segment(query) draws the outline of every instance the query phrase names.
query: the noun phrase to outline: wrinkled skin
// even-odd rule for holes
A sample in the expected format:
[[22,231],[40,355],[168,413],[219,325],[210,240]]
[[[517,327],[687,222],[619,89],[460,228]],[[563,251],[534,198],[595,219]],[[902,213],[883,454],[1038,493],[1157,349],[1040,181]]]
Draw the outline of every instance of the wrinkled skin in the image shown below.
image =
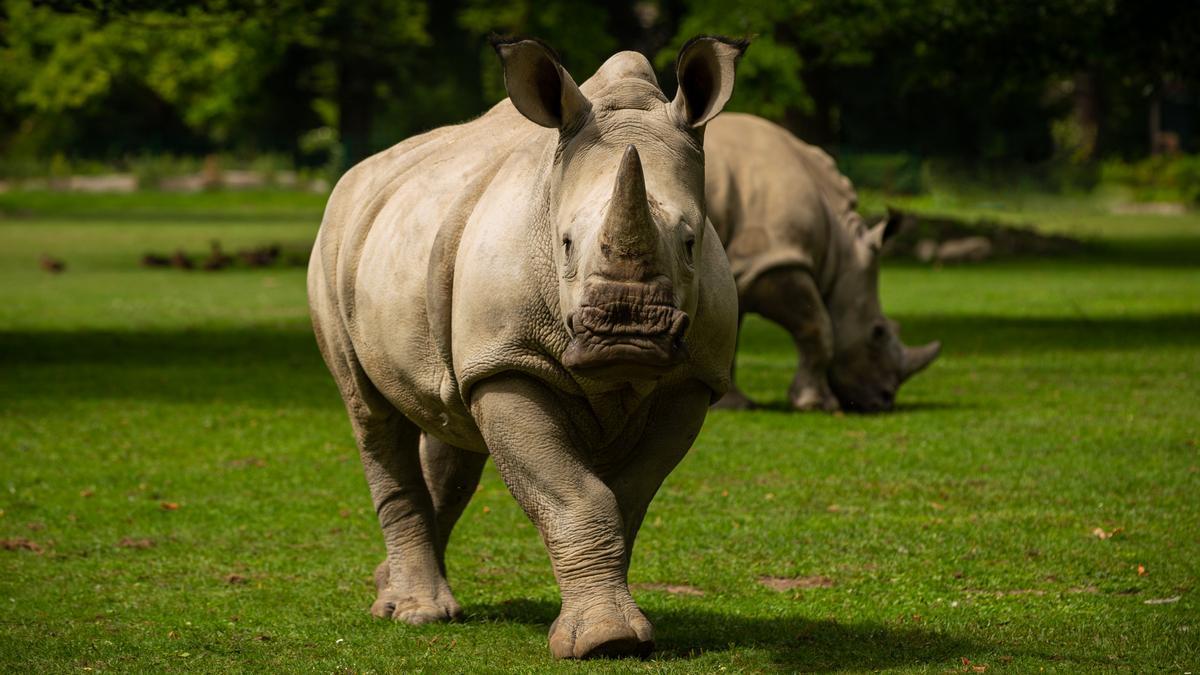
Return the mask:
[[342,177],[330,198],[309,267],[310,310],[318,344],[345,402],[385,541],[388,557],[377,567],[373,615],[413,624],[456,619],[463,613],[446,580],[444,554],[453,527],[474,491],[487,455],[542,536],[562,595],[562,609],[549,634],[550,650],[560,659],[649,652],[654,631],[630,595],[626,577],[635,537],[651,497],[697,436],[709,405],[727,390],[736,337],[737,293],[719,240],[707,220],[703,186],[703,131],[731,95],[735,63],[745,45],[705,37],[685,44],[677,65],[679,92],[673,101],[663,96],[648,61],[631,51],[617,54],[579,87],[547,47],[530,40],[498,43],[509,98],[475,121],[414,137],[365,161]]
[[[754,312],[782,326],[794,338],[800,362],[788,394],[792,406],[796,410],[850,410],[870,412],[891,410],[901,383],[933,362],[941,348],[937,341],[914,349],[900,342],[898,326],[883,315],[878,296],[879,254],[884,241],[900,224],[893,218],[868,229],[856,211],[857,198],[848,180],[838,172],[830,156],[802,142],[781,127],[751,115],[727,114],[712,122],[706,136],[706,188],[710,216],[727,251],[737,283],[741,313]],[[717,404],[722,408],[748,408],[753,403],[735,387]]]

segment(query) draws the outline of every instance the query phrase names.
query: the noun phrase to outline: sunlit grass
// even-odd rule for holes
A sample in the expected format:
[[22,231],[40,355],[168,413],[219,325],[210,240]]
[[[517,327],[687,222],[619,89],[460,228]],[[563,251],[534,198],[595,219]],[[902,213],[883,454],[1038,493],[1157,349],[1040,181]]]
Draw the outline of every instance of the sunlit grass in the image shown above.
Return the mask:
[[[1200,415],[1200,270],[1154,242],[1159,231],[1177,247],[1200,247],[1196,217],[1126,217],[1049,205],[1041,212],[995,210],[1006,219],[1041,222],[1038,212],[1084,223],[1106,245],[1086,258],[1014,261],[940,270],[901,263],[884,269],[884,302],[910,342],[942,338],[944,357],[901,390],[898,412],[883,416],[796,415],[772,410],[712,414],[694,450],[668,480],[645,521],[630,575],[635,584],[686,584],[703,596],[642,587],[634,593],[657,627],[659,648],[652,660],[555,665],[544,642],[558,599],[542,544],[490,466],[451,546],[448,570],[468,619],[461,624],[412,628],[370,619],[370,572],[383,550],[340,400],[309,335],[302,268],[212,272],[141,269],[144,251],[186,247],[199,253],[215,238],[230,248],[310,239],[320,217],[320,199],[266,196],[249,205],[223,193],[173,203],[170,197],[60,204],[49,198],[3,197],[0,242],[0,537],[9,549],[0,552],[0,670],[13,671],[115,670],[465,672],[485,670],[909,670],[1186,671],[1200,666],[1197,582],[1200,577]],[[761,321],[748,322],[738,372],[749,394],[770,406],[781,407],[795,359],[786,335]],[[805,578],[812,587],[779,592],[760,584],[760,577]],[[65,259],[68,271],[54,276],[37,268],[43,252]]]

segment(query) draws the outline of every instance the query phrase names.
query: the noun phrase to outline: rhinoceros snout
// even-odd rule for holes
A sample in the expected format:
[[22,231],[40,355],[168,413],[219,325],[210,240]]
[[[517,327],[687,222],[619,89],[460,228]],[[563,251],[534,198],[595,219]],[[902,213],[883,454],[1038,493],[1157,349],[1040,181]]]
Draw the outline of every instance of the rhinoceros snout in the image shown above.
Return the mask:
[[857,391],[842,391],[837,393],[839,401],[847,411],[860,413],[867,413],[890,412],[894,407],[896,390],[892,389],[882,388],[876,391],[863,390]]
[[660,280],[651,283],[602,280],[591,282],[585,291],[581,304],[567,319],[571,340],[561,360],[567,368],[590,371],[590,375],[600,378],[653,377],[686,359],[683,339],[690,321],[688,315],[675,306],[670,283]]

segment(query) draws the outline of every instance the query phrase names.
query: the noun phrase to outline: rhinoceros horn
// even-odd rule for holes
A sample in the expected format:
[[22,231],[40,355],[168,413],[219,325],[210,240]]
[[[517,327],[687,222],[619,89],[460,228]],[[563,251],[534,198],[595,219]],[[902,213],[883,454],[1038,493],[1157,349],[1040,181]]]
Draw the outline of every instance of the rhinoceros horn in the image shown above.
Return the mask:
[[934,341],[918,347],[903,346],[903,358],[902,379],[906,380],[927,367],[939,355],[941,346],[940,341]]
[[636,149],[631,143],[625,150],[617,173],[610,203],[601,232],[601,242],[606,257],[637,258],[652,254],[656,251],[658,233],[649,208],[642,166]]

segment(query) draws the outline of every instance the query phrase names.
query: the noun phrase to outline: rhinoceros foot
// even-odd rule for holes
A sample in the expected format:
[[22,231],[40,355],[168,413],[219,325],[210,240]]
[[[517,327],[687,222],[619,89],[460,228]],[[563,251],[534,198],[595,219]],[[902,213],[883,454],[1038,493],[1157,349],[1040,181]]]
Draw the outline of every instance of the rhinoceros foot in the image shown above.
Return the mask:
[[802,386],[793,386],[789,393],[790,402],[793,409],[799,411],[820,411],[833,412],[840,408],[839,402],[826,382],[817,384],[806,384]]
[[549,634],[549,643],[552,654],[555,658],[573,658],[577,659],[628,656],[647,656],[654,648],[652,625],[630,599],[624,608],[614,603],[587,606],[579,611],[565,608],[551,626]]
[[441,586],[431,593],[427,591],[418,591],[415,584],[405,584],[391,578],[388,563],[385,559],[377,568],[375,574],[377,597],[370,609],[372,615],[379,618],[388,618],[414,625],[437,622],[453,621],[461,618],[462,610],[444,580],[434,586]]

